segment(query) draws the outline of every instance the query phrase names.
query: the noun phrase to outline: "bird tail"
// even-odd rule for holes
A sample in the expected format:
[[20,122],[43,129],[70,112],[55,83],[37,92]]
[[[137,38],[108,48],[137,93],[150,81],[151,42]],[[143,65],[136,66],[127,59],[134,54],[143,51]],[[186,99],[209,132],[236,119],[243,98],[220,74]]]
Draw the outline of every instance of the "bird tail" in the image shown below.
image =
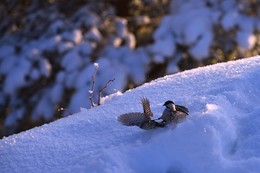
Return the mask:
[[147,117],[146,118],[145,114],[137,112],[132,112],[134,113],[128,113],[120,115],[117,120],[123,125],[128,126],[141,126],[144,121],[146,121]]

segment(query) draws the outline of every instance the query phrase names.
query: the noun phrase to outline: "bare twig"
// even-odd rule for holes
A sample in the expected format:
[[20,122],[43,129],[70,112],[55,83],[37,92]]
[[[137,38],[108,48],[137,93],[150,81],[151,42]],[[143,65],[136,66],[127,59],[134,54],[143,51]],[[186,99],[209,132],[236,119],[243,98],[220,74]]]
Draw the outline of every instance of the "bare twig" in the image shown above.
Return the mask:
[[114,81],[116,79],[110,79],[103,88],[100,89],[98,95],[98,105],[102,104],[101,103],[101,95],[103,91],[108,85],[109,83]]
[[91,102],[91,107],[95,107],[95,105],[93,99],[93,95],[95,83],[95,78],[97,71],[99,67],[100,66],[96,63],[94,64],[95,68],[95,69],[92,76],[92,86],[90,92],[89,90],[90,94],[89,98]]

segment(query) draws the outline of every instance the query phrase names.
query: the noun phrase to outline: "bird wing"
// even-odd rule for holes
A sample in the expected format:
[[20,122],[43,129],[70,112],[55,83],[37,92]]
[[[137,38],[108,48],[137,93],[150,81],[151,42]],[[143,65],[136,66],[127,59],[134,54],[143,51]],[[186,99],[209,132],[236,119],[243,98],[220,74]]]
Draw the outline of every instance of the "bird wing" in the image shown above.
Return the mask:
[[172,121],[175,117],[175,112],[174,112],[170,109],[169,108],[165,108],[160,118],[157,119],[162,119],[167,122],[168,122]]
[[188,115],[189,111],[188,108],[187,108],[184,106],[179,105],[175,105],[177,111],[183,112],[184,113]]
[[152,117],[153,115],[153,114],[150,107],[150,103],[148,99],[144,97],[143,99],[142,97],[141,103],[142,101],[143,110],[144,114],[148,116],[148,117]]
[[128,126],[138,126],[140,127],[146,120],[147,122],[147,117],[144,113],[136,112],[130,112],[132,113],[128,113],[120,115],[117,120],[122,124]]

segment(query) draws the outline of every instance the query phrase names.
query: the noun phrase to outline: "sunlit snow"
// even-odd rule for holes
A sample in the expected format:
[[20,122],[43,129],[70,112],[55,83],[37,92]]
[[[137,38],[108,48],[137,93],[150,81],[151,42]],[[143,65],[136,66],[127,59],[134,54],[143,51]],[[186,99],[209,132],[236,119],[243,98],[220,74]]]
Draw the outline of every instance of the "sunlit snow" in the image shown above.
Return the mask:
[[[259,115],[260,109],[260,56],[252,58],[209,66],[179,73],[161,78],[124,93],[117,93],[103,99],[103,105],[90,109],[81,108],[81,112],[45,125],[14,135],[4,138],[0,140],[0,169],[2,173],[17,172],[104,172],[118,173],[149,172],[196,173],[200,172],[215,173],[259,173],[260,167],[260,119]],[[143,96],[151,100],[151,108],[156,118],[160,116],[163,110],[163,103],[170,99],[179,104],[187,106],[190,111],[189,118],[180,125],[146,131],[136,127],[123,126],[117,122],[117,117],[121,114],[136,111],[142,111],[140,100]]]

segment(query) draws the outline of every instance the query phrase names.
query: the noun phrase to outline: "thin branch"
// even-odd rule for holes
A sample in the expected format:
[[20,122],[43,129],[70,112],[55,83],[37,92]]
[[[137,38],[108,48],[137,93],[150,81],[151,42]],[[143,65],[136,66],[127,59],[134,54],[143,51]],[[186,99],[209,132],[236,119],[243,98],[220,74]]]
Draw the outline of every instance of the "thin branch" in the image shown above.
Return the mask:
[[91,102],[91,107],[95,107],[95,105],[93,99],[93,95],[95,83],[95,78],[98,68],[99,68],[98,64],[93,64],[95,65],[95,69],[92,76],[92,86],[90,92],[89,90],[90,94],[89,98]]
[[102,104],[101,103],[101,95],[104,89],[107,87],[109,83],[114,81],[116,79],[114,78],[115,79],[110,79],[103,88],[100,89],[98,95],[98,105]]

